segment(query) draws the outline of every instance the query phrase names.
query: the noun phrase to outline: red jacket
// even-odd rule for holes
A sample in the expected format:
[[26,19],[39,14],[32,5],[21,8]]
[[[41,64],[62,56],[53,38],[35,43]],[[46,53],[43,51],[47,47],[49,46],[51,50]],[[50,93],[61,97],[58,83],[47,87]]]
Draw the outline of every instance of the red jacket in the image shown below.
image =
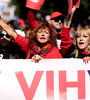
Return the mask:
[[38,24],[37,20],[36,22],[35,16],[33,12],[34,11],[29,10],[27,16],[27,21],[30,28],[32,31]]
[[[21,49],[27,53],[27,55],[26,59],[28,59],[30,55],[30,50],[31,49],[27,50],[28,44],[28,40],[30,40],[23,37],[18,34],[17,35],[15,42],[16,43],[21,47]],[[45,59],[53,59],[62,58],[62,55],[60,53],[58,48],[56,47],[55,47],[51,50],[52,51],[48,53],[45,57]]]
[[[72,41],[69,31],[70,33],[70,28],[66,28],[64,26],[61,32],[61,42],[62,40],[61,44],[61,48],[62,54],[66,56],[67,57],[71,58],[71,57],[75,58],[75,55],[73,51],[77,48],[75,46],[72,42]],[[83,52],[79,51],[78,57],[76,58],[83,58],[89,56],[90,56],[90,54],[89,53],[85,51]]]
[[[61,43],[60,47],[63,55],[66,55],[69,49],[72,44],[72,40],[69,34],[70,28],[67,28],[63,27],[61,33],[57,33],[56,31],[56,34],[60,34],[61,38],[60,36],[61,42]],[[29,10],[28,12],[27,19],[28,24],[31,30],[33,30],[38,24],[38,23],[35,18],[35,16],[33,12],[34,11]]]
[[63,27],[61,33],[61,45],[60,45],[62,53],[64,54],[62,55],[66,55],[70,48],[72,44],[72,40],[69,32],[70,32],[70,28],[67,28]]

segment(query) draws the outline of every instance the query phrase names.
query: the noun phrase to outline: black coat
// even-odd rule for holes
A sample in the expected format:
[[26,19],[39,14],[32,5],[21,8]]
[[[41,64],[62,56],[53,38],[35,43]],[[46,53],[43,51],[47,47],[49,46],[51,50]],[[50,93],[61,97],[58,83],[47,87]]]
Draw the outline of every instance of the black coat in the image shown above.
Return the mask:
[[8,46],[6,47],[2,47],[0,44],[0,54],[4,55],[3,56],[3,59],[25,59],[26,57],[26,53],[25,52],[21,50],[19,46],[13,42],[10,42]]

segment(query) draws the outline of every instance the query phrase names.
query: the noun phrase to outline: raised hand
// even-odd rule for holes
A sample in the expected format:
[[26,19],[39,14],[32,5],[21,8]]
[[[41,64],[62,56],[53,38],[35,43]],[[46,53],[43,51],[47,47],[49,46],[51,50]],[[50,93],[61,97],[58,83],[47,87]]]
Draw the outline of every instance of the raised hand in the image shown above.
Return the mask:
[[73,15],[76,10],[76,8],[77,7],[73,6],[72,11],[70,14],[68,14],[64,22],[64,27],[70,27]]

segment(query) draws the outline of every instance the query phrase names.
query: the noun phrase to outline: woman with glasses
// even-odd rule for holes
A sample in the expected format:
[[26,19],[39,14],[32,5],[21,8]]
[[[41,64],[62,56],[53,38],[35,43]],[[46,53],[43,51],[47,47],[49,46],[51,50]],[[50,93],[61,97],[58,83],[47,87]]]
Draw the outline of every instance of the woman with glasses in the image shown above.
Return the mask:
[[21,48],[23,50],[27,53],[27,59],[31,59],[36,62],[40,61],[39,60],[44,58],[45,59],[49,59],[62,58],[62,55],[60,53],[58,47],[57,49],[56,34],[52,27],[46,22],[41,23],[35,27],[35,28],[32,32],[29,38],[30,39],[26,39],[20,35],[13,31],[13,29],[2,20],[0,20],[0,25],[8,34],[9,35],[14,39],[15,43],[17,43]]
[[[48,22],[52,27],[56,33],[57,39],[57,43],[59,50],[60,48],[61,41],[60,38],[60,34],[63,24],[65,16],[65,15],[60,12],[56,11],[57,12],[53,12],[50,17],[50,20]],[[27,18],[27,22],[31,30],[32,30],[39,24],[37,20],[36,19],[34,12],[35,12],[35,9],[29,9],[28,11]]]
[[[15,59],[26,58],[24,56],[26,56],[24,52],[20,50],[19,46],[15,43],[11,41],[12,39],[11,35],[10,37],[0,26],[0,58],[5,59]],[[23,54],[23,57],[22,55]]]

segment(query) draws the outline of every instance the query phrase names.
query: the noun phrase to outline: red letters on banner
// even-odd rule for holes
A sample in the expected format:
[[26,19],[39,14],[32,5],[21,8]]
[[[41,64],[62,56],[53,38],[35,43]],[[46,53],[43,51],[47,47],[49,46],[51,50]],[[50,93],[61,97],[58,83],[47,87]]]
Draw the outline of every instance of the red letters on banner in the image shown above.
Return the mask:
[[[59,98],[60,96],[59,100],[61,100],[62,96],[61,98],[61,95],[64,94],[64,99],[67,100],[67,94],[66,96],[67,92],[67,88],[78,88],[78,99],[82,99],[84,100],[86,98],[85,95],[85,71],[78,71],[77,74],[78,72],[77,79],[79,79],[75,82],[67,82],[66,75],[67,77],[66,72],[67,71],[59,71],[59,77],[58,75],[59,79],[58,77],[59,81]],[[24,95],[26,99],[27,100],[32,100],[38,87],[40,81],[42,77],[44,71],[36,71],[30,87],[31,88],[29,88],[22,72],[19,72],[15,73],[17,78],[22,90]],[[47,98],[49,97],[53,98],[51,99],[54,100],[54,71],[46,71],[46,90]]]
[[47,95],[47,99],[49,96],[51,100],[54,100],[54,72],[52,71],[47,71],[46,74],[46,88],[47,92],[46,90]]
[[[69,88],[73,87],[71,88],[77,87],[78,89],[78,99],[81,99],[79,100],[83,99],[84,100],[85,98],[85,71],[78,71],[78,81],[76,82],[67,82],[66,79],[66,71],[60,71],[59,74],[59,90],[60,94],[67,93],[66,89]],[[67,100],[66,94],[63,95],[65,96],[64,99]],[[63,75],[63,80],[62,78]]]
[[35,74],[31,85],[30,88],[28,86],[26,81],[22,72],[20,72],[16,73],[16,76],[18,80],[22,90],[26,99],[27,100],[32,100],[32,99],[34,96],[36,91],[41,78],[43,73],[43,71],[39,71],[38,73],[38,70]]

